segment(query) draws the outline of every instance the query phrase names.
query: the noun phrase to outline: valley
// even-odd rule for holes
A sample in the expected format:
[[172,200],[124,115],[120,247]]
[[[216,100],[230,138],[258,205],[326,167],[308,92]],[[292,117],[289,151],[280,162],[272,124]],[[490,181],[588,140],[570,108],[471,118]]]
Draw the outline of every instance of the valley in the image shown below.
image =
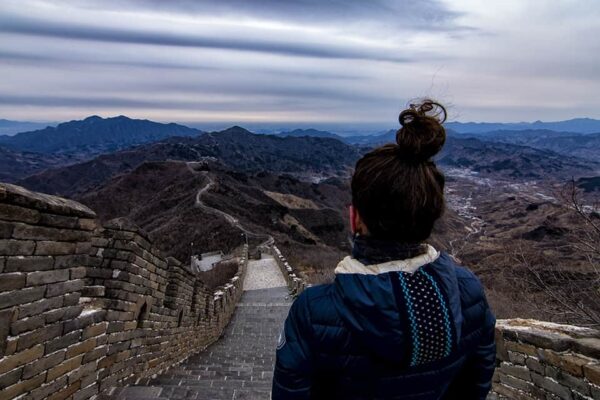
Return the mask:
[[[5,179],[34,190],[73,198],[95,210],[102,222],[124,216],[146,230],[164,254],[186,261],[194,254],[211,251],[229,252],[247,240],[252,248],[273,241],[307,280],[314,284],[332,281],[334,267],[351,249],[347,212],[350,196],[349,178],[356,160],[370,148],[393,135],[345,139],[318,130],[298,130],[279,135],[258,135],[237,126],[218,132],[187,131],[176,124],[173,132],[167,128],[173,124],[151,125],[160,131],[156,136],[133,133],[126,136],[145,143],[129,145],[122,141],[112,151],[97,138],[92,139],[94,146],[80,147],[86,141],[80,138],[60,153],[29,153],[30,165],[3,163]],[[567,272],[589,274],[589,258],[577,252],[574,241],[581,224],[560,194],[566,183],[573,178],[581,187],[583,199],[590,205],[598,198],[597,182],[600,166],[591,156],[586,158],[510,142],[507,138],[519,136],[513,132],[501,141],[490,140],[495,136],[464,137],[450,132],[444,149],[436,160],[446,177],[447,212],[437,224],[430,241],[436,248],[444,250],[474,270],[486,286],[489,300],[499,317],[538,317],[541,311],[547,321],[578,322],[577,315],[565,315],[557,301],[557,296],[544,285]],[[126,127],[115,127],[115,119],[85,119],[80,125],[69,123],[73,130],[94,128],[86,135],[132,129],[144,132],[149,122],[120,118]],[[587,207],[591,216],[598,219],[598,210]],[[5,148],[5,154],[14,154],[23,150]],[[548,135],[548,140],[565,135]]]

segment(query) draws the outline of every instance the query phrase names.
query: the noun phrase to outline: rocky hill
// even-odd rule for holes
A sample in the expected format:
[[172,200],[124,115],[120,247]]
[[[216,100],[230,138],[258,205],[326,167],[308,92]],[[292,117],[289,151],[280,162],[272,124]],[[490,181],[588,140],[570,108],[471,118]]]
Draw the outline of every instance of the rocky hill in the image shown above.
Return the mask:
[[293,137],[285,138],[267,135],[256,135],[242,128],[234,127],[223,131],[208,133],[195,137],[175,137],[158,142],[99,156],[86,162],[62,168],[51,169],[23,180],[19,183],[36,191],[70,196],[77,193],[85,193],[113,176],[133,169],[145,161],[164,161],[168,160],[197,161],[207,158],[213,158],[235,170],[249,172],[268,171],[278,173],[287,173],[308,179],[322,179],[332,176],[347,176],[360,154],[360,150],[333,139],[306,137]]
[[0,146],[0,181],[5,182],[14,182],[18,180],[47,169],[54,168],[70,164],[76,163],[80,160],[76,157],[68,155],[52,154],[43,154],[24,151],[16,151]]

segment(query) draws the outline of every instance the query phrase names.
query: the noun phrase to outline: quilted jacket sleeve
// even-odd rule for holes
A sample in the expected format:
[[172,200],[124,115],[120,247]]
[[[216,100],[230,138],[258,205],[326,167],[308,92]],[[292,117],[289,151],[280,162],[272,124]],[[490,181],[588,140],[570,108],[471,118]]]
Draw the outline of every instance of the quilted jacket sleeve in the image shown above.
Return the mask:
[[293,304],[284,325],[284,329],[280,337],[276,353],[276,361],[273,380],[272,395],[272,400],[287,400],[310,399],[313,369],[310,342],[311,325],[306,292],[300,295]]
[[477,339],[470,344],[466,361],[458,376],[454,379],[444,399],[485,400],[492,386],[492,380],[496,364],[495,324],[496,320],[488,304],[482,289],[484,288],[480,287],[475,291],[479,293],[479,301],[471,309],[472,314],[477,314],[478,318],[471,318],[469,325],[475,323],[476,327],[470,334]]

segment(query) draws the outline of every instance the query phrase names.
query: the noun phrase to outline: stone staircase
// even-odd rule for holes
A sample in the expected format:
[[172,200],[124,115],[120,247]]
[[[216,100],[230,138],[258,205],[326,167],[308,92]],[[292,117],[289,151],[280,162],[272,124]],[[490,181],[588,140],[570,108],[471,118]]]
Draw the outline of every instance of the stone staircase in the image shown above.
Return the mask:
[[134,385],[115,389],[101,398],[108,399],[139,400],[146,399],[216,399],[248,399],[257,400],[270,398],[272,377],[277,340],[292,301],[288,293],[288,289],[278,268],[273,268],[274,260],[249,261],[247,279],[243,286],[253,288],[244,292],[233,317],[220,340],[201,353],[192,356],[182,363],[155,377],[141,380]]

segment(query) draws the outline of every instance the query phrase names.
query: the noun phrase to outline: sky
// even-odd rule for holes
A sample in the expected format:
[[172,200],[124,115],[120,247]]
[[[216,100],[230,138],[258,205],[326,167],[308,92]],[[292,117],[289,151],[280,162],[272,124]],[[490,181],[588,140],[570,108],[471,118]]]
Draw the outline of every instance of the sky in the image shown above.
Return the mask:
[[105,117],[117,115],[210,126],[238,124],[296,126],[396,127],[398,112],[417,97],[434,97],[449,106],[450,120],[508,122],[543,120],[552,121],[580,117],[600,118],[600,0],[333,0],[62,0],[1,0],[0,5],[0,118],[31,121],[59,121],[80,119],[93,114]]

